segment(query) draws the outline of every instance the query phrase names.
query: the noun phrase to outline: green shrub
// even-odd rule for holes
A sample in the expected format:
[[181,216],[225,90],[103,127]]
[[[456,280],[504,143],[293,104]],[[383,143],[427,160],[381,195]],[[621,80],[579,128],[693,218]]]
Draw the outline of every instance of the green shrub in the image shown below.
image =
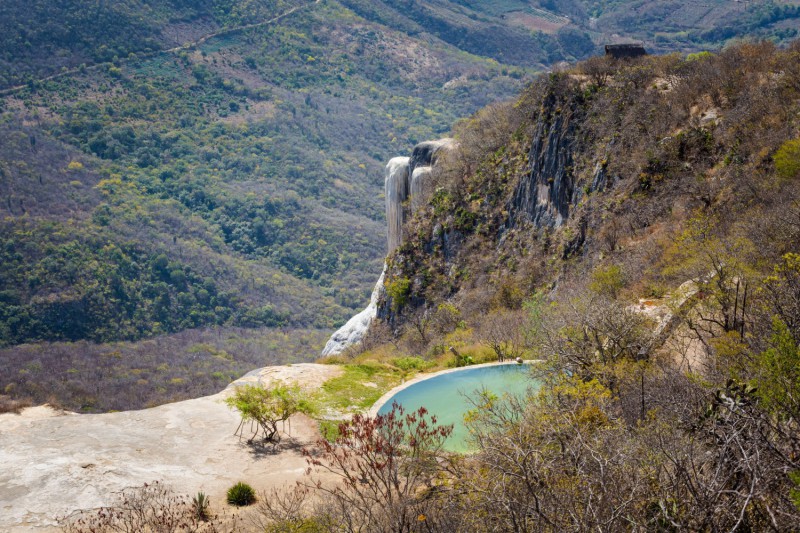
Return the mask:
[[238,482],[227,490],[227,500],[229,504],[237,506],[245,506],[250,505],[255,502],[256,498],[254,489],[249,485],[243,482]]
[[591,275],[591,281],[589,285],[590,289],[595,293],[607,296],[616,300],[620,290],[624,287],[624,278],[622,270],[618,265],[611,265],[610,266],[597,268]]
[[686,56],[686,61],[689,62],[707,59],[713,57],[712,53],[708,51],[699,51],[701,52],[691,53]]
[[778,150],[773,157],[776,170],[779,176],[786,179],[792,178],[800,174],[800,139],[786,141]]
[[404,277],[391,281],[386,287],[387,294],[391,297],[393,306],[397,310],[403,307],[407,302],[411,292],[411,281],[407,278]]
[[400,369],[404,371],[417,370],[423,370],[428,367],[428,363],[423,359],[419,357],[401,357],[403,358],[398,358],[393,361],[393,365]]
[[329,442],[334,442],[339,435],[339,427],[343,420],[319,420],[319,428],[320,432],[325,440]]

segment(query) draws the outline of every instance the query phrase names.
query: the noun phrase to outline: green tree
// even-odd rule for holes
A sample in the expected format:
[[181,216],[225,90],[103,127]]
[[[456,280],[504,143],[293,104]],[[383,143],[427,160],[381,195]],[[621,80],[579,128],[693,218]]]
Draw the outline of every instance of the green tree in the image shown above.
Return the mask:
[[255,431],[247,442],[251,443],[263,432],[263,442],[269,442],[277,444],[280,440],[278,422],[284,422],[296,413],[303,413],[310,414],[314,412],[312,404],[303,398],[299,386],[295,385],[290,386],[279,382],[268,389],[260,385],[248,385],[237,387],[233,395],[224,401],[229,407],[238,411],[242,419],[240,425],[235,434],[242,436],[246,422],[250,421],[255,424]]
[[624,278],[622,270],[618,265],[611,265],[607,267],[596,269],[592,274],[592,279],[589,286],[592,291],[598,294],[606,296],[612,299],[616,299],[620,291],[624,286]]

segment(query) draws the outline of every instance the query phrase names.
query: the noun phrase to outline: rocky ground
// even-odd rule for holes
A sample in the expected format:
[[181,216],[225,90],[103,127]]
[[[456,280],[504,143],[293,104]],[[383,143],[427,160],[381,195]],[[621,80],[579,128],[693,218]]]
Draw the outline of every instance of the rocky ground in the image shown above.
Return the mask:
[[222,510],[227,488],[238,481],[246,481],[259,491],[291,483],[303,476],[306,464],[300,449],[319,437],[316,422],[303,416],[293,417],[284,429],[291,437],[284,436],[278,449],[250,447],[233,435],[239,423],[239,416],[224,405],[223,400],[236,384],[261,381],[264,385],[276,379],[298,383],[309,391],[341,373],[341,368],[332,365],[299,364],[289,366],[269,367],[252,372],[216,395],[138,411],[85,415],[56,411],[46,406],[30,408],[19,414],[0,414],[0,531],[12,533],[26,531],[48,531],[56,528],[56,518],[81,509],[95,508],[111,503],[115,492],[159,479],[179,494],[192,495],[202,491],[210,495],[213,509]]

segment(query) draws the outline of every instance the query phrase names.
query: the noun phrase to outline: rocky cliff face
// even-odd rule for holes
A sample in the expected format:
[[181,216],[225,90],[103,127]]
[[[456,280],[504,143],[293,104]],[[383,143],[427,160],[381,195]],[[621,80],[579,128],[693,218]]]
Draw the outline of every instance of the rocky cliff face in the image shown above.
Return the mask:
[[518,184],[508,208],[510,214],[508,223],[509,227],[513,227],[523,220],[529,221],[537,228],[561,226],[569,216],[571,207],[576,202],[576,194],[573,161],[576,127],[580,119],[579,105],[575,102],[550,94],[542,104],[542,111],[537,120],[529,153],[530,171]]
[[[568,76],[545,77],[518,102],[471,118],[463,147],[444,142],[424,143],[416,147],[410,159],[410,207],[413,212],[425,207],[427,216],[413,221],[414,242],[405,243],[394,255],[386,274],[387,285],[399,280],[408,288],[402,307],[416,308],[456,297],[462,288],[475,289],[476,283],[496,287],[505,283],[499,272],[518,272],[520,258],[529,255],[523,249],[554,245],[562,247],[556,252],[565,257],[580,254],[586,241],[588,228],[584,213],[578,208],[586,195],[607,188],[606,161],[594,151],[595,144],[584,144],[587,107],[580,81]],[[390,297],[379,300],[377,316],[397,326],[406,314]],[[457,181],[442,184],[441,194],[425,187],[430,186],[432,169],[444,148],[452,150],[452,157],[441,160],[442,175]],[[498,145],[496,139],[498,122],[508,128],[507,139]],[[486,134],[486,143],[476,141]],[[529,281],[513,281],[523,285]]]
[[[433,174],[433,168],[441,151],[451,149],[456,145],[452,139],[423,142],[414,147],[411,157],[394,157],[385,166],[385,186],[387,233],[387,255],[391,254],[403,243],[403,226],[411,214],[429,201],[432,193],[431,178]],[[385,294],[384,283],[386,266],[372,293],[370,304],[360,313],[356,315],[332,335],[322,352],[322,356],[337,355],[350,346],[360,343],[377,313],[378,304]]]

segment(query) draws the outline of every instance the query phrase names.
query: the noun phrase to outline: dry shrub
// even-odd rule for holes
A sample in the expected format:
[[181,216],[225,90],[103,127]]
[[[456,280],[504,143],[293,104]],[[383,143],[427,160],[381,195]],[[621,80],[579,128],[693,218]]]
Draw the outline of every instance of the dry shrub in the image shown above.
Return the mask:
[[389,413],[372,418],[357,414],[348,422],[341,425],[335,443],[318,440],[316,453],[306,452],[311,473],[324,474],[338,481],[329,484],[314,476],[306,484],[327,500],[338,524],[337,531],[452,531],[457,529],[453,520],[442,513],[441,497],[448,491],[443,479],[451,459],[442,449],[445,440],[452,431],[452,426],[441,426],[424,408],[408,413],[395,403]]
[[591,82],[598,87],[604,87],[616,69],[612,61],[604,56],[595,56],[581,63],[578,70],[582,74],[588,76]]
[[59,519],[62,531],[66,533],[103,533],[107,532],[180,533],[236,531],[235,519],[225,526],[219,517],[206,515],[206,520],[199,516],[190,498],[176,495],[160,482],[156,481],[139,487],[125,489],[118,493],[112,505],[92,510],[85,510]]
[[487,156],[509,143],[511,136],[521,125],[523,117],[512,102],[503,102],[489,105],[476,113],[473,117],[459,122],[454,128],[455,136],[459,144],[457,153],[441,161],[451,174],[458,176],[472,173]]
[[32,401],[25,399],[13,399],[6,395],[0,395],[0,414],[9,413],[19,414],[22,409],[32,406]]
[[498,361],[502,362],[507,359],[514,359],[523,355],[525,348],[525,330],[527,322],[527,312],[523,310],[503,310],[493,312],[485,317],[480,323],[479,329],[480,343],[492,349]]

